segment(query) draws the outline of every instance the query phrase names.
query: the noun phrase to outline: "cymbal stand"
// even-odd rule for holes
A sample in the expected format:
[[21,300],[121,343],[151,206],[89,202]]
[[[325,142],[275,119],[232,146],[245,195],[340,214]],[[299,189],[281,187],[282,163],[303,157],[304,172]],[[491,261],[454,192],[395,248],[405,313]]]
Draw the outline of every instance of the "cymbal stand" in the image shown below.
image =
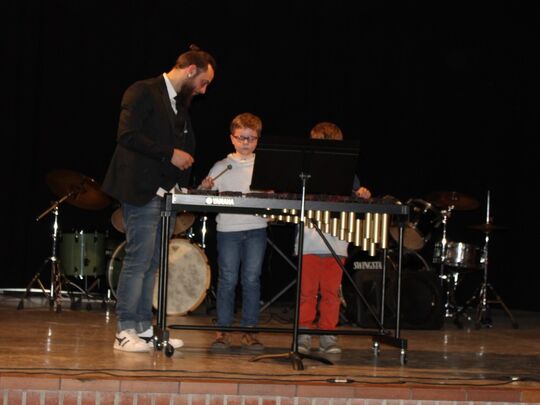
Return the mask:
[[[61,282],[62,277],[59,267],[58,259],[56,255],[58,235],[58,221],[59,211],[58,206],[74,193],[70,193],[54,203],[46,210],[36,218],[36,222],[40,220],[50,212],[52,211],[54,216],[51,249],[51,256],[46,259],[42,267],[34,276],[28,285],[18,305],[18,309],[24,309],[24,300],[29,294],[34,283],[37,282],[45,296],[49,298],[49,303],[51,308],[58,312],[61,311],[61,291],[62,287]],[[39,277],[43,269],[48,263],[50,263],[51,277],[51,281],[49,293],[47,293],[43,284]]]
[[441,285],[446,292],[446,301],[444,305],[445,311],[445,317],[448,318],[454,317],[456,308],[455,291],[458,283],[459,273],[454,271],[452,274],[446,274],[447,244],[448,243],[447,236],[447,222],[451,215],[454,206],[450,205],[447,210],[442,210],[441,212],[443,216],[442,222],[443,226],[443,232],[441,242],[441,254],[440,261],[441,259],[439,277],[441,281]]
[[[517,329],[519,326],[517,322],[508,308],[492,286],[488,281],[489,247],[489,231],[485,231],[485,241],[482,254],[483,269],[483,275],[482,282],[476,293],[466,302],[463,308],[459,311],[458,315],[461,315],[469,307],[472,302],[477,301],[475,324],[477,330],[483,326],[489,328],[493,326],[490,311],[489,304],[500,304],[511,321],[513,328]],[[486,224],[490,224],[492,220],[489,213],[490,207],[490,191],[488,190],[487,195]],[[495,298],[491,300],[487,296],[490,291]]]
[[[31,291],[32,286],[37,282],[45,296],[49,298],[49,306],[57,312],[61,312],[62,307],[61,303],[62,283],[69,287],[74,287],[84,292],[78,285],[69,281],[65,275],[61,272],[59,261],[56,255],[57,251],[57,244],[59,236],[59,206],[67,199],[77,194],[81,191],[81,187],[77,187],[69,193],[56,201],[36,218],[36,222],[39,221],[52,211],[54,216],[51,249],[51,256],[45,259],[41,269],[37,271],[32,279],[27,286],[25,292],[21,298],[17,308],[24,309],[24,301]],[[51,282],[48,294],[40,278],[41,272],[49,262],[50,263],[51,277]],[[73,297],[72,290],[68,288],[68,293],[72,302],[74,301]]]

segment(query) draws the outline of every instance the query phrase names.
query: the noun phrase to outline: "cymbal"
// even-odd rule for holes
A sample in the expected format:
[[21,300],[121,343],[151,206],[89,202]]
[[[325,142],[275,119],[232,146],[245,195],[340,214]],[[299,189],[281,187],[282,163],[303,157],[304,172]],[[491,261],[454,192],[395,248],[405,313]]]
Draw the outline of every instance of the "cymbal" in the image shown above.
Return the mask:
[[482,224],[469,226],[469,228],[481,231],[485,233],[489,233],[496,230],[506,230],[507,228],[508,227],[494,225],[491,223],[486,223]]
[[440,208],[447,208],[453,206],[453,209],[458,210],[472,210],[478,208],[480,204],[477,200],[469,196],[462,193],[452,191],[452,192],[443,191],[441,192],[435,192],[430,194],[425,198],[430,202],[434,204]]
[[48,173],[46,178],[46,182],[52,192],[60,198],[67,197],[66,201],[71,204],[79,208],[91,210],[97,210],[105,208],[111,203],[111,199],[102,191],[99,184],[91,178],[74,171],[66,170],[55,170]]

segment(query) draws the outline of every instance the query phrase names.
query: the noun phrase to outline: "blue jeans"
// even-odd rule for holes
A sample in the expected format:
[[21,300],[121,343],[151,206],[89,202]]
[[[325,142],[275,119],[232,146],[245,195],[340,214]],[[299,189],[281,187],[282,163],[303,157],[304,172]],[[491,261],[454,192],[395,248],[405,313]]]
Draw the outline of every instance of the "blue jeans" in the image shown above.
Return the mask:
[[[162,198],[156,196],[148,203],[141,207],[127,204],[123,204],[123,215],[126,231],[125,255],[123,261],[118,283],[116,311],[117,317],[117,330],[135,329],[138,333],[146,330],[152,325],[153,315],[152,309],[153,293],[155,277],[159,264],[161,233],[161,222]],[[170,226],[171,234],[174,229],[174,224],[176,217],[173,212],[171,216]]]
[[260,300],[260,278],[265,254],[267,239],[266,228],[252,230],[231,232],[217,232],[217,243],[219,274],[217,292],[217,326],[231,326],[234,318],[235,298],[235,293],[238,282],[239,274],[241,274],[242,298],[242,305],[241,326],[252,327],[257,325],[259,316]]

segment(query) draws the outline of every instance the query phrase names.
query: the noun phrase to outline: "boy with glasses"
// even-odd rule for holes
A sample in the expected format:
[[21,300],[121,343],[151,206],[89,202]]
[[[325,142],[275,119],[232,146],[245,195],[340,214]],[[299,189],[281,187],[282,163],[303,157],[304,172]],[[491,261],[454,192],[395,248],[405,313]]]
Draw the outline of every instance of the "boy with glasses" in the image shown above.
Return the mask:
[[[258,323],[260,304],[260,278],[266,247],[266,236],[267,220],[254,215],[220,213],[216,216],[217,230],[217,243],[219,275],[217,289],[217,326],[230,327],[234,321],[235,294],[239,278],[242,286],[242,307],[240,323],[241,327],[255,327]],[[258,117],[250,113],[241,113],[233,119],[230,126],[230,139],[236,151],[225,158],[215,163],[208,175],[202,182],[200,188],[205,189],[246,193],[250,191],[250,187],[255,159],[255,151],[262,129],[262,122]],[[244,333],[240,341],[243,348],[252,351],[264,350],[263,344],[251,333]],[[216,340],[212,344],[212,349],[225,350],[231,347],[231,333],[217,332]]]

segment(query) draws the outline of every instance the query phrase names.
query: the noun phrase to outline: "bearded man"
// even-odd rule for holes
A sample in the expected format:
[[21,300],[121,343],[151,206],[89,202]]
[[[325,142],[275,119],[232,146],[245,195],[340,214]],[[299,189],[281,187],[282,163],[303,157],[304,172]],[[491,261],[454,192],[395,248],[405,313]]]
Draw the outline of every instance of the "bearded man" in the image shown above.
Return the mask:
[[[121,203],[126,235],[125,255],[119,277],[116,298],[117,331],[113,349],[130,352],[148,352],[154,348],[152,300],[155,276],[158,269],[161,239],[161,220],[162,200],[165,193],[173,190],[175,186],[184,187],[188,185],[195,152],[195,138],[188,111],[192,97],[204,93],[214,77],[215,61],[211,55],[192,45],[189,51],[182,53],[171,70],[157,77],[135,82],[127,89],[122,97],[116,147],[103,183],[103,190]],[[177,348],[183,345],[182,339],[169,339],[168,343]],[[171,231],[174,227],[175,215],[171,215]]]

